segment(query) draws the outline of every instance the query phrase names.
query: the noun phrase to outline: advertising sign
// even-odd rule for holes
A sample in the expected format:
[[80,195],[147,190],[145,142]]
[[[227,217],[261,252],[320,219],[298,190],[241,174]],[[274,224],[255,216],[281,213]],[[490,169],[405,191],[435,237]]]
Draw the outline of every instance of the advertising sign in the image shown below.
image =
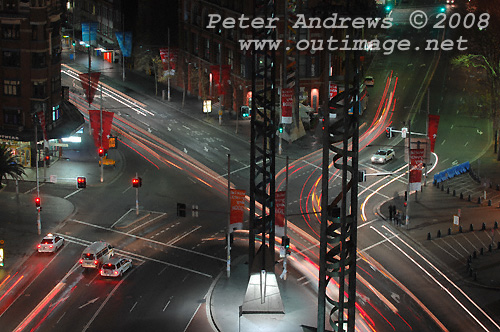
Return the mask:
[[430,148],[431,152],[434,152],[434,149],[437,136],[438,127],[440,116],[438,115],[433,115],[429,114],[428,119],[428,137],[430,140]]
[[424,157],[424,149],[411,149],[410,154],[410,187],[410,191],[421,190],[421,182],[423,165]]
[[284,236],[285,218],[285,198],[286,192],[284,191],[277,191],[275,194],[275,235],[278,236]]
[[84,90],[86,99],[89,104],[91,104],[92,103],[97,89],[100,76],[100,72],[94,72],[90,74],[90,83],[89,80],[89,74],[87,73],[80,73],[79,76],[83,90]]
[[245,206],[245,190],[231,189],[230,194],[230,232],[236,229],[242,229],[243,223],[244,214]]
[[329,99],[331,99],[335,96],[337,95],[338,91],[338,85],[333,82],[329,82]]
[[[113,112],[96,110],[89,110],[90,122],[93,134],[94,142],[96,147],[101,147],[105,150],[109,150],[109,138],[111,131],[112,122],[114,113]],[[101,119],[100,115],[102,111],[102,146],[101,143],[101,138],[100,134],[101,130]]]
[[116,32],[115,34],[120,48],[122,52],[124,57],[129,57],[131,56],[132,48],[132,32]]
[[288,124],[292,123],[293,98],[293,94],[294,90],[293,88],[284,88],[282,89],[281,100],[282,118],[281,122],[284,123]]

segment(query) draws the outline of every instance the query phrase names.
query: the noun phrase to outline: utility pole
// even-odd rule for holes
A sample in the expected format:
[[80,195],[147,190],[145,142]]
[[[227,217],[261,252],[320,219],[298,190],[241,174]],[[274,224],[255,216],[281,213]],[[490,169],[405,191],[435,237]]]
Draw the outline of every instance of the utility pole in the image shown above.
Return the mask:
[[[101,83],[101,94],[100,113],[100,147],[103,148],[103,118],[102,120],[103,112],[103,88]],[[100,171],[100,181],[101,183],[104,181],[103,177],[103,173],[104,165],[103,160],[104,156],[101,156],[100,159],[101,164]]]
[[230,154],[228,154],[228,178],[227,182],[228,200],[228,213],[227,234],[227,278],[230,278],[231,262],[231,246],[230,241],[231,231],[230,226],[231,204],[231,200],[230,195],[231,197],[230,180]]
[[[35,139],[36,169],[36,180],[37,198],[41,197],[40,196],[39,183],[39,176],[38,165],[39,161],[38,148],[38,136],[37,132],[38,122],[38,115],[37,117],[37,121],[35,121]],[[41,235],[41,207],[37,207],[37,223],[38,235]]]
[[168,59],[167,63],[168,67],[167,80],[167,91],[168,101],[171,101],[170,82],[170,59],[171,61],[170,52],[170,30],[168,27]]
[[410,217],[409,219],[410,207],[410,190],[411,186],[410,182],[411,166],[411,120],[409,120],[408,123],[408,188],[407,193],[406,220],[406,225],[407,229],[409,229]]

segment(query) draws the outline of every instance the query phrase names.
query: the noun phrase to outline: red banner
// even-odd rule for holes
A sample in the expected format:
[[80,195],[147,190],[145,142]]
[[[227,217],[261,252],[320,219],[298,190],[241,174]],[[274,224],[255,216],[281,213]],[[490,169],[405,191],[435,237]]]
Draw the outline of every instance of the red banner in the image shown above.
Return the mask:
[[430,141],[430,144],[431,152],[434,152],[434,149],[437,135],[438,127],[440,116],[438,115],[433,115],[429,114],[428,119],[428,137]]
[[101,116],[100,118],[101,110],[89,110],[90,122],[93,134],[94,142],[97,148],[101,147],[105,150],[109,150],[109,139],[111,131],[112,122],[114,113],[107,111],[102,111],[102,146],[101,143],[101,138],[100,134],[101,130]]
[[38,111],[37,114],[38,119],[39,119],[43,134],[43,140],[46,141],[47,139],[46,122],[45,115],[43,111]]
[[97,89],[100,76],[100,72],[94,72],[90,74],[90,83],[89,80],[89,74],[87,73],[83,73],[79,74],[79,76],[82,86],[84,90],[86,99],[89,104],[91,104],[92,103]]
[[281,97],[282,119],[282,123],[292,123],[293,98],[294,89],[292,88],[283,88],[282,91]]
[[285,218],[285,202],[286,192],[284,191],[277,191],[275,194],[275,235],[278,236],[284,236]]
[[[209,68],[212,74],[212,83],[211,81],[213,88],[212,92],[213,96],[216,92],[219,95],[225,95],[226,93],[226,88],[228,85],[228,81],[230,80],[230,76],[231,66],[229,65],[222,65],[222,66],[217,65],[213,65]],[[222,69],[222,77],[219,76],[220,68],[221,67]]]
[[423,165],[424,157],[424,149],[411,149],[410,152],[410,191],[419,190],[421,189],[421,182]]
[[170,50],[167,46],[167,48],[160,48],[159,50],[162,63],[163,64],[163,68],[165,71],[170,69],[175,71],[176,67],[178,53],[178,49],[170,47]]
[[329,82],[329,99],[331,99],[335,96],[337,95],[338,91],[338,87],[335,83],[331,82]]
[[236,229],[242,229],[243,223],[244,214],[245,206],[245,190],[231,189],[230,192],[230,203],[231,207],[230,212],[230,232]]

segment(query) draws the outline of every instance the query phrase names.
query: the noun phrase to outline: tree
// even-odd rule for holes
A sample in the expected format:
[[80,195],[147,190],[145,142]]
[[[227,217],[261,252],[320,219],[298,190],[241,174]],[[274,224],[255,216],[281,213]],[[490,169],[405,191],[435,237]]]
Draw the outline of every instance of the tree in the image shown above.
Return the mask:
[[159,54],[155,55],[153,50],[146,49],[140,51],[136,53],[135,58],[135,68],[139,70],[143,70],[149,75],[153,74],[155,77],[155,95],[158,95],[158,82],[162,82],[166,80],[163,68],[161,59]]
[[17,163],[16,159],[11,150],[5,145],[0,145],[0,189],[2,186],[2,179],[6,179],[8,175],[15,179],[21,179],[25,174],[24,167]]
[[467,47],[466,53],[460,55],[452,60],[452,64],[456,66],[482,68],[486,76],[488,84],[488,90],[484,96],[489,102],[490,110],[484,115],[492,121],[494,133],[494,150],[497,154],[497,160],[500,160],[500,149],[497,149],[498,133],[500,126],[500,104],[499,99],[500,77],[500,49],[498,46],[500,43],[500,9],[497,5],[485,0],[473,0],[467,4],[466,10],[469,12],[463,16],[472,14],[476,19],[477,24],[474,28],[466,29],[462,32],[466,33]]

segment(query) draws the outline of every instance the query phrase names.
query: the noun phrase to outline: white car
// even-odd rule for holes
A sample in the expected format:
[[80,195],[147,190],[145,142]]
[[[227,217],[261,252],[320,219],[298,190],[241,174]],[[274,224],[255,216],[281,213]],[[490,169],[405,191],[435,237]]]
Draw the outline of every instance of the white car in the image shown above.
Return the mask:
[[38,252],[42,253],[43,252],[55,252],[62,246],[64,242],[64,238],[60,236],[54,235],[50,233],[45,236],[37,246],[37,248]]
[[374,163],[385,163],[395,158],[395,154],[393,149],[379,149],[371,158],[371,162]]
[[106,277],[118,277],[122,276],[124,272],[125,272],[132,267],[132,260],[127,258],[114,257],[110,259],[104,264],[103,264],[100,270],[100,275]]
[[446,0],[446,3],[449,4],[454,4],[454,0]]
[[364,80],[364,84],[367,86],[374,86],[374,78],[371,76],[366,76]]

